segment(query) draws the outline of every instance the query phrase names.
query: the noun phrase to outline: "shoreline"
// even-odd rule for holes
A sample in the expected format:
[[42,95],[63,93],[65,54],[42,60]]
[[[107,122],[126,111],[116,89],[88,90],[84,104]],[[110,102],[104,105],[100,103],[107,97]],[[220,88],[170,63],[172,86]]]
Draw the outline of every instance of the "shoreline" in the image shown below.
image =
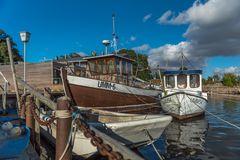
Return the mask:
[[228,94],[214,93],[208,93],[208,96],[214,96],[227,97],[231,98],[238,99],[240,100],[240,94],[236,95],[232,94]]

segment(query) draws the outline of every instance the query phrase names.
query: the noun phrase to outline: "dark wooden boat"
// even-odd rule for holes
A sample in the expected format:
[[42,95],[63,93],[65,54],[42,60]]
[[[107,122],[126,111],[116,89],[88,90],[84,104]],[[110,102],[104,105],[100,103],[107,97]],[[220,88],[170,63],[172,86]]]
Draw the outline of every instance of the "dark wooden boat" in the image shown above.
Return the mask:
[[147,113],[159,112],[159,107],[157,106],[159,102],[159,97],[161,94],[161,90],[157,90],[149,87],[147,89],[146,84],[134,81],[133,70],[133,63],[136,62],[127,57],[116,54],[107,54],[109,55],[104,55],[87,57],[83,57],[78,63],[74,65],[74,70],[71,72],[62,72],[63,83],[66,94],[73,100],[76,105],[84,107],[93,107],[91,108],[106,110],[118,112],[133,113]]

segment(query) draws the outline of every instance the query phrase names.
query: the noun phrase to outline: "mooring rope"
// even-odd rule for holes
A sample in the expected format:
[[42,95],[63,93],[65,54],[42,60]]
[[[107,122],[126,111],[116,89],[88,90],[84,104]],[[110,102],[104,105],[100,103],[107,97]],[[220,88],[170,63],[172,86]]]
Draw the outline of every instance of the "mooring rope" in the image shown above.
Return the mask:
[[[240,127],[222,118],[210,112],[205,109],[205,113],[206,112],[211,115],[223,122],[229,124],[229,125],[234,127],[240,130]],[[187,96],[190,100],[192,102],[197,106],[204,111],[204,109],[196,103],[195,102],[191,100],[191,99],[187,94]]]
[[[77,114],[73,113],[72,115],[70,114],[70,117],[73,117],[73,120],[72,121],[70,130],[67,144],[62,154],[59,159],[60,160],[62,160],[68,149],[71,143],[72,145],[73,143],[75,138],[76,132],[77,131],[75,126],[74,128],[74,126],[75,122],[76,124],[76,119],[79,118],[79,114]],[[69,110],[61,110],[64,111],[68,111],[70,113]],[[74,135],[74,136],[71,135],[75,134]],[[73,140],[72,138],[73,136]]]
[[68,118],[72,117],[72,116],[69,110],[57,110],[52,113],[55,115],[55,118],[65,118],[63,119]]
[[154,139],[153,138],[147,129],[144,129],[146,136],[148,137],[153,148],[160,160],[164,160],[165,159],[161,156],[156,147],[154,144]]

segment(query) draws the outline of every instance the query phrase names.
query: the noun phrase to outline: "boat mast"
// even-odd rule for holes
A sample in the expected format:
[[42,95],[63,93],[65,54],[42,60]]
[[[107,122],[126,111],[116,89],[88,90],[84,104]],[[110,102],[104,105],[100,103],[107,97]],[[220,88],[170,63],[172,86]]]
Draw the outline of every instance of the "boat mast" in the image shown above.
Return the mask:
[[112,31],[113,44],[114,51],[117,52],[117,40],[118,38],[115,31],[115,16],[113,13],[112,18],[112,20],[113,32]]

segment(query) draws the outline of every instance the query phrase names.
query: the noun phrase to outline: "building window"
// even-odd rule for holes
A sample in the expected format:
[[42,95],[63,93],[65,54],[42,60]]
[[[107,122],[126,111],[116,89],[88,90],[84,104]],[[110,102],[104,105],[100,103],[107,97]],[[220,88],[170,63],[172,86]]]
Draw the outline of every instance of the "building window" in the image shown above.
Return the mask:
[[174,76],[173,75],[170,75],[166,76],[166,88],[174,88],[175,87],[175,83]]
[[187,75],[181,74],[177,76],[177,84],[178,88],[183,89],[187,87]]
[[191,74],[193,75],[190,75],[190,87],[193,88],[198,88],[200,85],[200,79],[199,75],[195,74]]

